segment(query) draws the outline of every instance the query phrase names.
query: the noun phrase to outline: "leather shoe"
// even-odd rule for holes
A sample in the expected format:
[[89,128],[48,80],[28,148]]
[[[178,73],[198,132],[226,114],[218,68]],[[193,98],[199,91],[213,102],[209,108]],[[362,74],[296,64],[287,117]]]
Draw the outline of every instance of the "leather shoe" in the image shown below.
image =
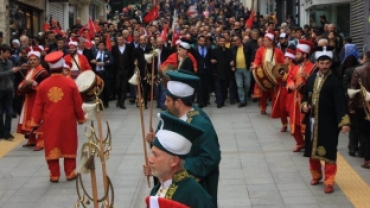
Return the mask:
[[199,109],[200,108],[203,108],[205,106],[202,104],[198,104]]
[[280,132],[286,132],[287,130],[287,125],[285,125],[281,128]]
[[162,106],[161,109],[162,111],[166,111],[166,107],[164,106]]
[[267,110],[261,110],[261,114],[267,114],[266,111]]
[[316,179],[312,179],[310,183],[312,185],[318,185],[320,182],[322,178],[321,176],[320,178]]
[[27,143],[21,146],[24,147],[32,147],[37,145],[34,143]]
[[135,100],[130,99],[129,102],[130,104],[134,104],[135,102]]
[[325,186],[324,190],[325,194],[330,194],[334,192],[333,185],[325,185]]
[[299,152],[306,147],[303,145],[296,145],[296,146],[293,150],[293,152]]
[[67,181],[71,181],[76,180],[77,176],[77,175],[74,176],[70,178],[67,178]]
[[246,103],[244,102],[240,102],[240,105],[239,103],[238,108],[241,108],[246,106]]
[[58,183],[58,180],[54,180],[50,179],[50,182],[54,183]]
[[126,109],[125,105],[121,105],[120,108],[122,109]]
[[351,151],[351,149],[348,153],[349,155],[353,157],[357,157],[356,152],[357,151]]
[[33,150],[34,151],[40,151],[44,149],[43,147],[35,146]]

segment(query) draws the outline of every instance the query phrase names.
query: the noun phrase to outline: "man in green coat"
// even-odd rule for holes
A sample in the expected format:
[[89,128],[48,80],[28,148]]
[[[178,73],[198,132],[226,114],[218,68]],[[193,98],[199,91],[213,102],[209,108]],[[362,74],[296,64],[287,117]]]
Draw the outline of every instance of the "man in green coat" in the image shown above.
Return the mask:
[[152,154],[148,159],[148,164],[149,168],[145,174],[150,174],[158,178],[160,183],[154,186],[150,194],[152,196],[162,197],[168,199],[181,203],[192,208],[214,208],[213,200],[209,194],[194,179],[184,168],[185,161],[192,148],[192,143],[196,142],[200,135],[204,133],[202,129],[188,123],[173,116],[165,112],[163,112],[158,115],[161,120],[161,128],[156,132],[156,137],[153,142],[152,150]]
[[[167,92],[165,104],[167,109],[170,114],[202,129],[205,133],[198,138],[193,144],[191,151],[185,161],[185,168],[191,176],[195,178],[211,196],[216,207],[217,207],[217,194],[219,174],[219,165],[221,158],[221,153],[217,135],[211,122],[200,111],[195,109],[192,105],[195,87],[199,79],[198,77],[190,74],[186,74],[174,71],[170,71],[165,74],[171,79],[167,84]],[[156,135],[152,132],[149,132],[146,137],[148,142],[152,143]]]

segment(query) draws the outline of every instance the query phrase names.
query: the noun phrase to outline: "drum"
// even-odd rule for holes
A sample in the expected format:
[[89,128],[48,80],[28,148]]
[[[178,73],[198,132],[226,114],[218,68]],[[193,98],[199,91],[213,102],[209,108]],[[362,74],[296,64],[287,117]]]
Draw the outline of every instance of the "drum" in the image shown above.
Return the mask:
[[95,100],[96,95],[98,95],[103,91],[104,85],[104,81],[91,70],[87,70],[79,74],[75,81],[77,85],[78,89],[84,100],[85,101],[91,101]]
[[260,67],[253,70],[253,75],[257,84],[258,84],[263,91],[268,91],[271,89],[272,89],[278,84],[275,78],[272,73],[272,64],[269,62],[265,62],[262,68]]
[[287,72],[288,67],[286,66],[288,65],[282,64],[277,64],[273,67],[272,72],[272,73],[276,80],[282,80],[282,79]]

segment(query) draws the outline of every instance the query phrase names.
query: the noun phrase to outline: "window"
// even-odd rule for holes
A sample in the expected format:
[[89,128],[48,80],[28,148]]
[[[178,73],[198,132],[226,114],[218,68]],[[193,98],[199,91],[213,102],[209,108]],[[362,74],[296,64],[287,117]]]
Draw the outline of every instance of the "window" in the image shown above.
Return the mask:
[[96,5],[94,5],[90,4],[89,9],[89,15],[92,19],[96,19],[97,18],[96,15],[96,7],[97,9]]
[[17,37],[18,37],[23,34],[31,35],[36,35],[40,30],[40,23],[41,25],[40,16],[40,11],[32,8],[33,7],[25,6],[26,5],[16,3],[11,1],[9,7],[10,5],[9,14],[10,28],[12,36]]

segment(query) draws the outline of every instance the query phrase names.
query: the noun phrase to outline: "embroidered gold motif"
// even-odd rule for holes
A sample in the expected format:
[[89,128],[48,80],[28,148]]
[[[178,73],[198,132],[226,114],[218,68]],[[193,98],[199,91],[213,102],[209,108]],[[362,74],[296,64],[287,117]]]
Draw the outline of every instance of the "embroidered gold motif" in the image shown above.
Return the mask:
[[74,168],[68,175],[69,176],[66,176],[67,179],[71,179],[75,177],[76,177],[76,172]]
[[348,115],[347,114],[343,116],[340,123],[339,122],[338,127],[341,127],[345,125],[350,125],[350,119]]
[[55,148],[51,150],[46,158],[46,159],[50,160],[54,159],[58,159],[62,157],[62,153],[60,149],[59,148]]
[[325,147],[321,146],[320,145],[317,149],[317,152],[319,156],[324,156],[326,153]]
[[172,198],[178,187],[178,185],[176,185],[173,183],[172,183],[167,191],[165,198],[168,199],[172,199]]
[[50,100],[51,101],[55,103],[59,102],[63,97],[64,95],[63,90],[57,87],[53,87],[49,90],[48,95],[48,96]]
[[190,176],[186,170],[182,170],[174,174],[172,178],[173,178],[173,182],[179,182],[189,177],[190,177]]
[[187,115],[187,120],[186,121],[187,123],[191,123],[191,122],[193,118],[191,117],[198,115],[199,115],[199,111],[193,110],[189,111],[186,115]]
[[259,78],[263,78],[264,76],[262,69],[263,68],[258,68],[257,70],[256,68],[257,75]]

